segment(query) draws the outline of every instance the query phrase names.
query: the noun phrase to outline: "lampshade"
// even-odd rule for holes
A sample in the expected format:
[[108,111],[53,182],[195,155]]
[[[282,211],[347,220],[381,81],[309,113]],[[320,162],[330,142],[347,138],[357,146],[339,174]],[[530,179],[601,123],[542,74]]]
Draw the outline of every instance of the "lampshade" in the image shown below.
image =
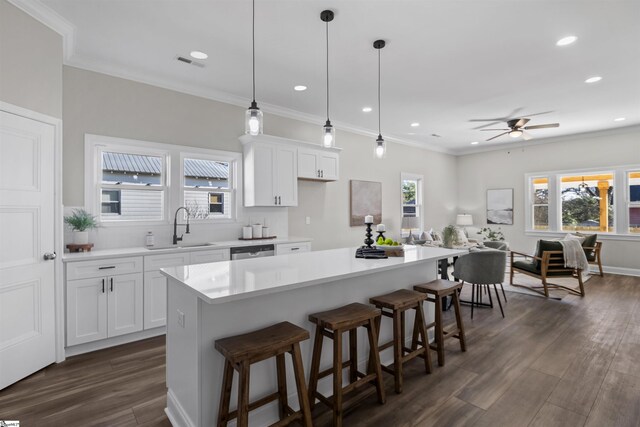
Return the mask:
[[473,225],[473,222],[472,215],[468,214],[458,214],[457,217],[456,221],[456,225],[463,226],[469,226]]
[[402,217],[401,228],[404,229],[416,229],[420,228],[420,221],[418,217]]

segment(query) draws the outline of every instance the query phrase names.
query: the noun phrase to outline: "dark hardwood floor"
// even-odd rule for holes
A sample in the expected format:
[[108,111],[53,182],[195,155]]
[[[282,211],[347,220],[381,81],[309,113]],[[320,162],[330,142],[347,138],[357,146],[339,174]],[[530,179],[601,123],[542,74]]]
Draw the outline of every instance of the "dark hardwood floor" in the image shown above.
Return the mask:
[[[393,393],[392,376],[387,376],[387,404],[381,407],[372,395],[345,415],[345,426],[586,426],[590,427],[621,426],[640,426],[640,277],[607,275],[603,278],[594,277],[586,283],[586,297],[567,296],[560,302],[508,292],[504,320],[497,309],[481,309],[470,319],[468,307],[463,307],[468,351],[461,354],[454,339],[447,344],[446,367],[435,367],[433,375],[425,375],[423,362],[415,360],[406,364],[404,390],[400,395]],[[163,411],[165,404],[165,377],[164,338],[160,337],[71,358],[59,365],[53,365],[0,392],[0,419],[20,419],[22,426],[169,426]],[[323,405],[317,404],[315,425],[330,425],[331,418]],[[452,321],[452,312],[445,315]]]

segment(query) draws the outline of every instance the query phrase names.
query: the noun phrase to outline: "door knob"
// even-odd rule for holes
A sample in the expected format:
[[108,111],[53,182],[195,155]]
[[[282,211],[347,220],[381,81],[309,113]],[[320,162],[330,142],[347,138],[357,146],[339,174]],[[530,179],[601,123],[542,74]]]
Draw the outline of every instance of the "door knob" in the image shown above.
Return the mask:
[[57,256],[58,255],[54,252],[52,253],[46,253],[43,255],[43,259],[46,260],[55,260]]

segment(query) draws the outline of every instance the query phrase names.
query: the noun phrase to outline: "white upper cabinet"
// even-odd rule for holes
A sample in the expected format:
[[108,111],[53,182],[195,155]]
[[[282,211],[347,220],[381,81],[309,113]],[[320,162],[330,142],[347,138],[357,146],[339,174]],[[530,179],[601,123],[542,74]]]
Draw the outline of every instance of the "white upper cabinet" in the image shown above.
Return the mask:
[[251,136],[245,134],[239,138],[244,147],[244,205],[248,207],[257,206],[297,206],[297,179],[301,179],[321,181],[334,181],[339,179],[339,148],[324,148],[318,145],[266,135]]

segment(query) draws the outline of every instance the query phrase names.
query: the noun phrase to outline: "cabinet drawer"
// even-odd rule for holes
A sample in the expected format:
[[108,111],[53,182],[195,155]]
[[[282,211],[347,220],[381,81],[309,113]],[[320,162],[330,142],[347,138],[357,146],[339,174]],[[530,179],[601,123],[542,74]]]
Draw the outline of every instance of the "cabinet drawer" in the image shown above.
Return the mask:
[[197,264],[208,263],[212,262],[225,261],[230,259],[230,249],[220,249],[218,250],[197,251],[191,252],[191,264]]
[[296,253],[307,252],[311,251],[311,242],[303,242],[301,243],[278,244],[276,247],[276,255],[292,254]]
[[189,252],[184,252],[167,254],[144,256],[144,271],[156,271],[162,268],[188,264],[190,263],[190,257]]
[[66,279],[69,280],[89,278],[135,273],[141,273],[143,270],[143,257],[139,257],[117,258],[101,260],[70,262],[66,264]]

